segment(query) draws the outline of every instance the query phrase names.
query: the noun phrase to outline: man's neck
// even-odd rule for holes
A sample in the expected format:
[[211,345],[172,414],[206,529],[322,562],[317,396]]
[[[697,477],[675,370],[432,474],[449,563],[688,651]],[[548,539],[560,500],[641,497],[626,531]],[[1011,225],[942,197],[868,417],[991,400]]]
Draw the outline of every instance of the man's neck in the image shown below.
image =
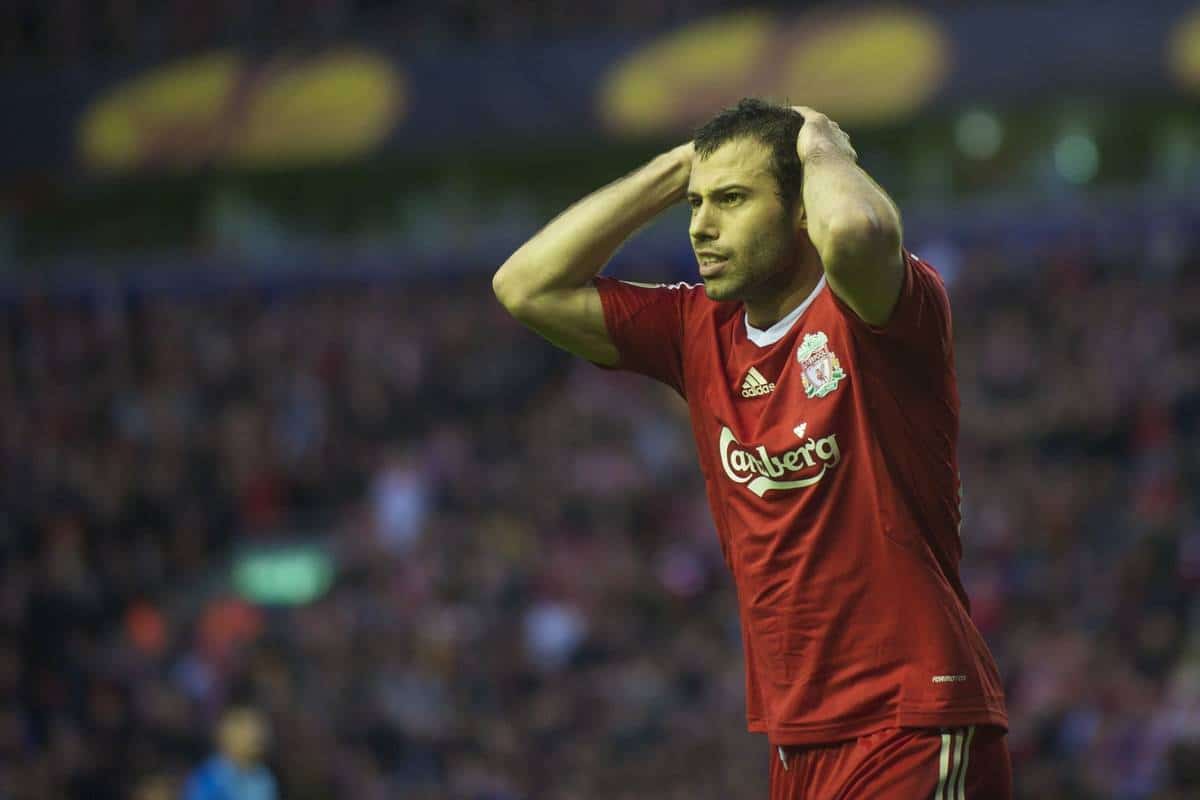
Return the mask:
[[744,301],[748,323],[753,327],[762,330],[766,329],[784,317],[803,302],[814,290],[825,272],[814,250],[811,258],[805,258],[796,268],[785,271],[788,279],[785,285],[770,290],[763,296]]

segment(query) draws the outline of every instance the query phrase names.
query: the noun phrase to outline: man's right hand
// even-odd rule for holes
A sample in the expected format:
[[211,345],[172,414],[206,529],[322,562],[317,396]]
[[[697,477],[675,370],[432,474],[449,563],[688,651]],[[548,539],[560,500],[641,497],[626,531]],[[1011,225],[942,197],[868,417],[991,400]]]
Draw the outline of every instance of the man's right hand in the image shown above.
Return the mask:
[[694,141],[689,141],[674,148],[671,152],[673,154],[687,165],[689,179],[692,164],[695,158],[695,148]]

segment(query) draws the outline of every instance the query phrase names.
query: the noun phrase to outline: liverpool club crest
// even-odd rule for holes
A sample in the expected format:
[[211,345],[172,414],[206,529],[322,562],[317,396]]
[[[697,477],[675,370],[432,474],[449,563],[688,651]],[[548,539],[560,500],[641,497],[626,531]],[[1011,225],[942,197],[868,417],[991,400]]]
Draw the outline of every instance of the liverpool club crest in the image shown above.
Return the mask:
[[834,391],[845,374],[836,355],[828,348],[827,335],[823,331],[810,334],[805,334],[803,341],[797,352],[797,358],[800,364],[803,384],[807,398],[816,398],[823,397]]

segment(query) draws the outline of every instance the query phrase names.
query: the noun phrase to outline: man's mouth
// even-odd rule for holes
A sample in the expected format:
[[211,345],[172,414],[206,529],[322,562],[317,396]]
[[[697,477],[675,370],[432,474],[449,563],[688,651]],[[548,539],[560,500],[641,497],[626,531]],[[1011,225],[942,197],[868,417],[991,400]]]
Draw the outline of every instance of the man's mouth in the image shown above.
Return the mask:
[[727,256],[710,253],[698,254],[699,272],[702,277],[712,277],[720,273],[728,261]]

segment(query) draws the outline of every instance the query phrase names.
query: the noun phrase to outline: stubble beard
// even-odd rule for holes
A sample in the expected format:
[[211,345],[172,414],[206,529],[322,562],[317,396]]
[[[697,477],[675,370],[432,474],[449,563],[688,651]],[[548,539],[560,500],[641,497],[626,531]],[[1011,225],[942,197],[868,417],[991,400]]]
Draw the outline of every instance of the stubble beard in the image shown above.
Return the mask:
[[730,301],[753,302],[758,299],[769,298],[780,291],[787,283],[787,272],[796,260],[796,251],[791,228],[784,222],[773,233],[776,238],[768,239],[769,245],[765,246],[744,245],[737,253],[732,253],[725,269],[711,280],[704,279],[705,292],[709,299],[716,301]]
[[713,279],[704,281],[706,295],[713,301],[748,301],[762,293],[772,281],[775,269],[756,269],[756,264],[752,261],[741,260],[736,264],[731,260],[724,271]]
[[715,301],[725,301],[739,299],[732,295],[736,292],[736,287],[729,287],[727,284],[728,276],[723,275],[710,279],[703,279],[705,292],[709,299]]

